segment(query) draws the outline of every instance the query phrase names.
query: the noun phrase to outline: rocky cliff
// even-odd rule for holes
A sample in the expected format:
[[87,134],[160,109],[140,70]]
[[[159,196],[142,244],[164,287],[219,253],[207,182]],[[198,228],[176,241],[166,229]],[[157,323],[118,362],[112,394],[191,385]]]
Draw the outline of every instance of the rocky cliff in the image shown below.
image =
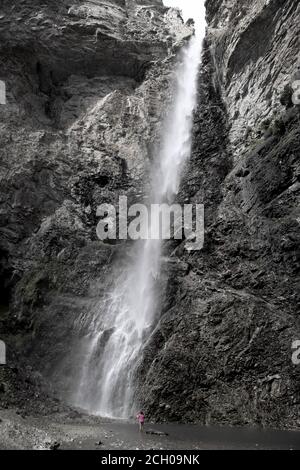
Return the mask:
[[181,199],[206,204],[206,239],[203,252],[187,256],[181,246],[176,249],[177,274],[169,283],[169,291],[160,323],[146,352],[140,374],[146,409],[157,418],[196,420],[207,423],[260,424],[267,426],[296,427],[300,425],[300,368],[292,363],[292,342],[300,336],[299,309],[299,107],[293,104],[292,85],[298,69],[300,4],[295,1],[222,1],[206,0],[208,28],[199,87],[199,104],[195,118],[193,155],[182,186]]
[[[193,32],[192,27],[185,25],[178,11],[165,8],[161,0],[141,1],[127,0],[55,1],[24,0],[16,2],[4,1],[0,7],[0,79],[6,83],[6,104],[0,106],[1,125],[0,130],[1,152],[0,179],[0,234],[1,339],[6,341],[8,348],[8,363],[12,364],[17,353],[19,363],[25,357],[49,378],[64,358],[70,356],[74,322],[112,282],[111,267],[120,247],[100,243],[96,236],[96,207],[103,202],[117,203],[120,194],[127,195],[131,202],[139,200],[148,176],[148,166],[155,150],[160,125],[170,93],[174,63],[178,49]],[[10,400],[10,393],[6,393],[2,400]]]
[[[203,251],[188,254],[181,245],[165,246],[171,255],[168,283],[159,323],[147,346],[139,372],[137,397],[143,404],[148,415],[156,419],[238,424],[260,424],[279,427],[297,427],[300,422],[299,368],[291,360],[293,340],[300,339],[300,326],[296,311],[299,304],[299,205],[299,107],[293,104],[291,84],[297,70],[300,6],[296,0],[206,0],[208,28],[199,83],[199,101],[195,116],[193,154],[184,176],[178,201],[204,203],[206,212],[206,239]],[[126,245],[101,244],[96,238],[96,206],[103,202],[116,203],[120,194],[126,194],[132,202],[139,200],[159,135],[159,127],[168,101],[176,51],[192,31],[175,11],[165,8],[160,0],[142,1],[125,0],[53,1],[2,1],[0,16],[0,43],[1,79],[7,83],[7,105],[0,106],[1,124],[0,208],[1,258],[1,337],[8,343],[10,360],[17,353],[61,386],[73,375],[77,358],[61,363],[72,350],[71,338],[76,337],[74,325],[111,285],[115,271],[126,254]],[[4,391],[2,402],[9,403],[9,394]]]

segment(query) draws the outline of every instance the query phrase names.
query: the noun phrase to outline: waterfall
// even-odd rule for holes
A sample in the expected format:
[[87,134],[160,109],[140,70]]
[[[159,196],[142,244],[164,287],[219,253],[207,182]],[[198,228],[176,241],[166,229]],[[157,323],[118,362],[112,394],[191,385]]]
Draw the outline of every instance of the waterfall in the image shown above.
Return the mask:
[[[90,316],[89,332],[83,346],[85,358],[74,403],[94,414],[123,418],[130,416],[133,405],[135,371],[143,352],[143,347],[153,329],[158,308],[157,299],[162,253],[162,240],[148,240],[136,242],[134,247],[135,259],[116,282],[116,287],[104,301],[94,309]],[[175,99],[165,123],[161,147],[158,157],[153,164],[151,191],[148,197],[152,203],[172,202],[178,191],[183,167],[191,153],[193,114],[197,98],[197,80],[204,34],[204,24],[196,28],[196,34],[181,51],[177,68],[177,85],[175,91]]]

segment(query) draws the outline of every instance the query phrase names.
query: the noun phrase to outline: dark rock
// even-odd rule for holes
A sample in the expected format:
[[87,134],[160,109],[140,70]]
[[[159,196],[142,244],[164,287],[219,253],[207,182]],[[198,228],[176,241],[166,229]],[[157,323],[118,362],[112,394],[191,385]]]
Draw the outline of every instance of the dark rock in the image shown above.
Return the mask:
[[160,436],[168,436],[169,434],[164,432],[151,429],[149,430],[148,431],[147,429],[146,434]]
[[[208,0],[206,4],[209,24],[199,84],[199,104],[195,117],[193,154],[183,182],[179,199],[206,204],[206,237],[203,252],[188,255],[181,249],[173,254],[189,264],[190,270],[187,276],[177,276],[174,270],[169,278],[170,308],[166,310],[146,349],[139,371],[139,388],[137,398],[148,416],[158,421],[175,421],[248,425],[256,424],[273,427],[295,427],[299,419],[299,410],[293,405],[293,396],[299,401],[299,370],[291,362],[291,345],[294,338],[300,337],[298,316],[299,256],[295,243],[299,245],[299,186],[298,182],[300,155],[299,106],[286,110],[286,103],[280,103],[280,92],[291,79],[300,46],[293,42],[296,24],[299,20],[299,9],[294,1],[248,2],[232,1],[229,10],[223,1]],[[257,141],[256,132],[262,121],[268,119],[271,128],[271,136]],[[268,382],[264,381],[271,369],[281,377]],[[278,33],[279,24],[288,32],[283,39]],[[175,284],[177,293],[185,292],[184,300],[171,289]]]
[[23,403],[25,395],[33,399],[32,407],[45,413],[56,408],[50,398],[44,408],[45,390],[36,369],[54,382],[61,393],[67,388],[78,367],[62,360],[72,356],[73,343],[78,344],[72,330],[75,320],[100,296],[107,291],[114,277],[114,261],[117,253],[126,258],[122,247],[101,243],[96,237],[96,207],[104,202],[116,203],[120,195],[127,195],[131,203],[140,198],[141,189],[158,135],[165,105],[171,98],[170,86],[176,49],[194,33],[191,25],[185,25],[178,13],[164,7],[160,0],[148,2],[134,1],[80,2],[24,0],[11,9],[11,2],[5,0],[1,5],[1,14],[0,49],[1,79],[7,83],[7,104],[0,107],[0,145],[2,150],[0,170],[0,279],[1,299],[5,304],[5,316],[1,314],[1,333],[7,335],[8,348],[17,354],[14,363],[30,364],[34,368],[29,374],[15,367],[16,378],[7,373],[6,379],[10,389],[8,403]]
[[53,450],[55,451],[59,449],[60,445],[60,443],[55,441],[54,443],[50,444],[49,450]]

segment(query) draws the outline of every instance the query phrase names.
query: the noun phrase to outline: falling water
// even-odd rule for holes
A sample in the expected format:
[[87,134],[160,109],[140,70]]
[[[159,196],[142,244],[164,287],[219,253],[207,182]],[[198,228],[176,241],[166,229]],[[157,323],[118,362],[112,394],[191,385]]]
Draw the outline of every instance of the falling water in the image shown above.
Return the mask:
[[[149,240],[137,242],[135,246],[135,260],[116,282],[116,286],[112,293],[89,314],[89,332],[83,346],[85,357],[78,388],[74,402],[90,412],[104,416],[129,417],[133,406],[134,384],[134,375],[146,341],[155,322],[155,317],[158,309],[156,288],[159,282],[162,248],[161,240]],[[204,35],[204,24],[196,29],[196,34],[182,50],[177,70],[177,84],[175,92],[175,101],[164,127],[161,149],[152,170],[152,186],[149,200],[153,203],[172,202],[178,192],[183,165],[191,155],[191,138],[193,122],[193,112],[196,103],[197,87],[197,79],[200,62],[202,43]]]

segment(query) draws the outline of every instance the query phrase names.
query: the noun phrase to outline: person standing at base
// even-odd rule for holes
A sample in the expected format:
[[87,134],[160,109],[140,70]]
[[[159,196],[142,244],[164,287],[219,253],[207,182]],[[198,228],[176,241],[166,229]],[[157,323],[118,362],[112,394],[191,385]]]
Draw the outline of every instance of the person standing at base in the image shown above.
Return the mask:
[[139,431],[142,432],[143,432],[145,420],[145,415],[143,411],[140,411],[137,416],[137,418],[139,425]]

